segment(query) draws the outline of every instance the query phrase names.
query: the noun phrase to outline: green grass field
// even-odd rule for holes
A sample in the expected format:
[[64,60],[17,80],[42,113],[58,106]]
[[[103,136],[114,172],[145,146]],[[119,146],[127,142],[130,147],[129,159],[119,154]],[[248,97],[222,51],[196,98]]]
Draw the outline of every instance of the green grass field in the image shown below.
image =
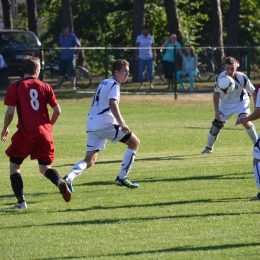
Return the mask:
[[[244,129],[240,126],[235,127],[235,116],[227,123],[216,144],[214,153],[207,155],[200,155],[201,150],[205,147],[207,135],[214,115],[211,96],[189,95],[181,94],[176,101],[172,95],[122,95],[120,107],[126,122],[142,142],[129,178],[139,183],[140,188],[132,190],[115,186],[114,181],[119,169],[125,148],[123,144],[112,145],[108,143],[106,149],[100,153],[96,165],[74,180],[74,191],[71,203],[64,202],[56,187],[39,173],[36,161],[25,160],[22,170],[24,189],[28,206],[26,210],[11,210],[16,201],[11,189],[9,177],[9,162],[4,152],[10,142],[0,144],[1,188],[0,199],[0,230],[1,252],[0,259],[26,259],[43,260],[76,259],[176,259],[184,260],[219,259],[259,259],[260,248],[258,218],[260,211],[260,203],[248,200],[258,192],[253,176],[252,163],[252,144]],[[54,166],[63,177],[76,162],[85,156],[86,137],[85,131],[87,114],[92,98],[66,99],[59,91],[57,95],[60,99],[62,114],[54,128],[54,135],[57,151]],[[1,105],[0,110],[2,125],[5,106]],[[10,128],[11,135],[15,132],[15,119]],[[255,121],[256,129],[260,131],[260,123]]]

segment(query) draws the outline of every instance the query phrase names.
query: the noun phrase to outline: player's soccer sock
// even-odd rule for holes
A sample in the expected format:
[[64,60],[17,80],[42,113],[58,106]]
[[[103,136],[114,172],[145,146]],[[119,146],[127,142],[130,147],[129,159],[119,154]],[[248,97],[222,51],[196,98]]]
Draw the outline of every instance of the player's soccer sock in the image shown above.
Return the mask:
[[207,143],[207,147],[212,149],[218,137],[219,136],[213,136],[209,131]]
[[87,163],[83,160],[82,160],[78,162],[77,162],[70,171],[68,175],[67,174],[67,178],[71,180],[72,182],[73,180],[73,179],[80,175],[87,167]]
[[11,185],[14,193],[18,201],[18,203],[21,203],[25,201],[23,190],[23,183],[22,178],[20,173],[15,173],[10,176]]
[[132,168],[134,161],[136,153],[134,150],[127,148],[127,150],[125,152],[122,163],[120,171],[118,175],[120,179],[122,179],[126,178],[127,175],[131,168]]
[[253,143],[254,145],[255,143],[256,142],[258,138],[254,124],[252,124],[251,128],[247,129],[246,130],[246,131]]
[[54,169],[47,169],[45,173],[45,177],[49,179],[54,185],[58,186],[58,182],[60,178],[60,176],[56,170]]
[[260,188],[260,162],[257,162],[254,166],[254,176],[256,183],[258,187],[259,190]]

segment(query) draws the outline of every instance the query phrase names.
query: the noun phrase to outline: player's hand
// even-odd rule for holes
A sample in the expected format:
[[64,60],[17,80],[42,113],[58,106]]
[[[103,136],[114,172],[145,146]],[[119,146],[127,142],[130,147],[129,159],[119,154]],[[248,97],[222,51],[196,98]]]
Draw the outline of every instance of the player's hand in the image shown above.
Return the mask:
[[219,121],[221,122],[220,114],[221,115],[225,116],[221,111],[217,111],[215,114],[215,118]]
[[9,131],[8,127],[4,132],[4,129],[1,133],[1,141],[6,142],[7,140],[7,138],[6,138],[9,132]]
[[127,134],[131,131],[130,130],[127,125],[123,124],[120,124],[122,131],[126,134]]
[[237,120],[235,124],[236,126],[247,122],[247,118],[237,118]]

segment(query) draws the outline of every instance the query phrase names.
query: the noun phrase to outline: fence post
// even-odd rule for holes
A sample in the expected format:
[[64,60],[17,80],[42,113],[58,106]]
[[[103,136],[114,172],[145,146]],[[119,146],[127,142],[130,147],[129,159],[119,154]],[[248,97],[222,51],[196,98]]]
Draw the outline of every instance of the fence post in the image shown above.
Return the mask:
[[177,49],[175,45],[174,47],[174,90],[175,100],[177,100]]
[[108,78],[108,45],[106,45],[105,48],[105,78]]
[[247,75],[250,79],[251,64],[250,66],[250,47],[251,46],[247,45]]
[[42,67],[42,61],[43,63],[42,56],[42,48],[40,45],[39,52],[40,65],[41,71],[40,69],[39,79],[42,80],[43,80],[43,71],[44,67]]

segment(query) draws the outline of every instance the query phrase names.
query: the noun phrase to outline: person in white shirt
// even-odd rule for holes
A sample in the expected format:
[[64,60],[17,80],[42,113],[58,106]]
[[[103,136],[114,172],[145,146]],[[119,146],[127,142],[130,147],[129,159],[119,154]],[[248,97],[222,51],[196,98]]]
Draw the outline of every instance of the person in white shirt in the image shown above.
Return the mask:
[[[215,112],[215,118],[213,122],[210,130],[208,136],[207,144],[205,148],[200,154],[208,154],[213,152],[213,147],[218,137],[219,133],[224,126],[224,125],[231,116],[236,113],[238,116],[238,118],[244,118],[249,116],[250,112],[250,98],[248,93],[254,95],[255,88],[249,79],[244,73],[237,71],[237,62],[235,58],[229,56],[225,60],[224,71],[219,74],[216,80],[214,90],[213,96],[213,100]],[[232,92],[228,94],[224,94],[220,93],[216,85],[217,79],[223,75],[227,75],[233,78],[235,82],[235,88]],[[257,135],[256,130],[254,124],[250,121],[248,121],[242,124],[254,145],[257,140]],[[220,105],[219,107],[219,102],[221,99]]]
[[114,143],[120,142],[126,144],[127,146],[120,169],[115,181],[116,185],[125,186],[129,188],[136,188],[140,185],[133,183],[128,179],[128,173],[133,165],[135,156],[140,144],[140,142],[136,135],[130,131],[130,129],[125,122],[120,112],[119,106],[120,98],[120,84],[125,82],[129,75],[129,64],[126,60],[118,59],[112,65],[112,77],[104,80],[100,83],[96,90],[88,115],[87,130],[86,130],[88,137],[87,146],[87,150],[85,158],[76,163],[67,175],[63,178],[68,184],[69,189],[73,192],[72,183],[75,177],[79,176],[84,170],[93,166],[97,160],[98,152],[104,149],[107,141],[108,140]]
[[139,62],[139,73],[138,80],[140,81],[140,85],[139,89],[143,89],[143,81],[145,81],[145,69],[147,65],[148,78],[150,85],[150,89],[153,89],[154,69],[154,65],[153,61],[157,60],[156,59],[156,54],[155,49],[152,48],[155,46],[155,42],[153,37],[149,34],[149,27],[147,26],[143,26],[142,29],[142,34],[138,36],[137,35],[136,43],[136,47],[141,47],[135,49],[135,57]]
[[[255,144],[253,150],[253,168],[255,181],[258,187],[259,190],[260,188],[260,140],[259,137]],[[251,121],[253,121],[260,118],[260,95],[257,93],[255,97],[255,108],[254,112],[247,117],[243,118],[238,118],[236,122],[236,125],[243,124],[245,124]],[[258,192],[258,194],[249,200],[253,201],[260,200],[260,192]]]

